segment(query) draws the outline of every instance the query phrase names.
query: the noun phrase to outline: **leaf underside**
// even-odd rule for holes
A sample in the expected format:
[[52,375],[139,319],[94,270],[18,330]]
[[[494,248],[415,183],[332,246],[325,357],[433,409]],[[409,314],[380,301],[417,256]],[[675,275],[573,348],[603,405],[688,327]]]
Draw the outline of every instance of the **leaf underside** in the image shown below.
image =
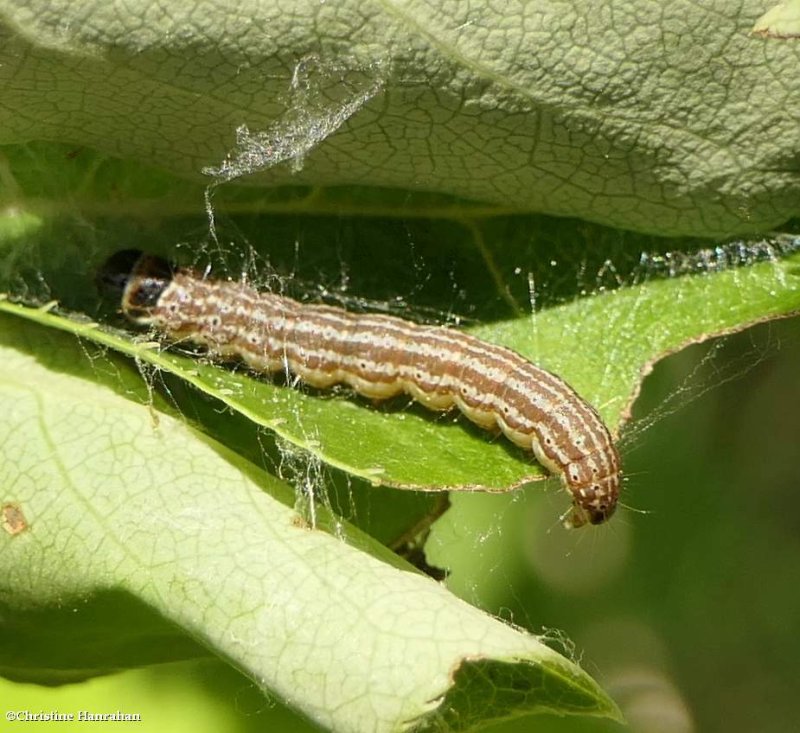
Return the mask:
[[[349,0],[318,5],[296,0],[276,6],[251,1],[235,6],[176,1],[167,6],[115,2],[104,6],[48,0],[6,0],[0,4],[0,82],[6,92],[0,114],[1,144],[62,140],[72,146],[67,172],[75,181],[74,206],[115,207],[129,184],[147,195],[136,204],[157,215],[167,210],[194,211],[209,170],[240,183],[217,197],[235,210],[385,213],[388,199],[378,189],[398,189],[408,210],[462,211],[466,200],[495,213],[536,211],[664,235],[723,237],[766,230],[799,213],[798,128],[791,113],[800,98],[800,48],[789,39],[751,34],[764,6],[715,1],[664,6],[640,0],[609,4],[608,12],[586,13],[578,6],[541,1],[518,4],[513,12],[489,2],[449,7],[430,1],[380,4]],[[137,161],[143,168],[118,170],[80,152],[82,147]],[[364,194],[317,198],[318,187],[361,186]],[[301,187],[275,195],[263,185]],[[88,187],[84,171],[101,174]],[[35,168],[20,178],[36,177]]]

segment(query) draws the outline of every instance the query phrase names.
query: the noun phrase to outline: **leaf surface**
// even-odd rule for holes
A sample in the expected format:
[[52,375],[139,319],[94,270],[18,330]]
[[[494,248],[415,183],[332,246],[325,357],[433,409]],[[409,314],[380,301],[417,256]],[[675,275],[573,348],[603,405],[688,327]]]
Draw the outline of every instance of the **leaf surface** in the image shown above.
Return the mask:
[[[7,0],[0,4],[0,80],[5,92],[0,114],[1,142],[55,141],[127,158],[198,183],[207,168],[250,185],[387,188],[423,194],[408,201],[408,208],[446,208],[454,200],[471,200],[497,212],[528,211],[579,217],[614,226],[671,235],[727,236],[771,228],[798,214],[800,129],[791,113],[800,104],[800,47],[749,32],[765,9],[762,3],[610,1],[591,7],[553,2],[441,4],[432,0],[317,3],[289,0],[278,5],[250,0],[236,4],[90,2]],[[233,210],[270,208],[341,212],[344,203],[301,190],[273,196],[260,190],[230,195]],[[156,211],[191,207],[199,190],[145,169],[136,177],[148,181]],[[84,185],[104,164],[90,155],[75,160],[76,204],[97,210],[114,201],[120,191]],[[373,213],[386,203],[366,196],[344,206]]]
[[[231,369],[159,349],[157,344],[75,322],[47,312],[0,303],[1,307],[30,319],[79,334],[175,374],[249,419],[330,465],[373,483],[417,490],[465,490],[506,491],[542,477],[543,471],[528,453],[457,418],[408,407],[410,401],[393,402],[391,408],[379,409],[348,394],[307,393]],[[642,379],[656,360],[683,347],[772,318],[787,316],[800,311],[800,255],[793,253],[782,259],[770,259],[747,266],[650,281],[580,299],[539,312],[533,317],[520,317],[474,328],[472,332],[487,340],[505,345],[565,378],[579,393],[596,406],[614,433],[628,416]]]
[[[185,421],[122,396],[129,391],[145,397],[134,373],[116,369],[113,361],[70,336],[0,315],[0,399],[7,409],[0,431],[0,478],[4,505],[12,501],[28,527],[19,533],[0,532],[0,595],[4,625],[26,631],[22,620],[68,605],[101,621],[87,645],[94,667],[76,672],[96,673],[135,663],[136,652],[118,655],[132,617],[124,605],[105,604],[105,613],[90,601],[94,595],[127,594],[215,653],[230,660],[265,689],[333,731],[383,731],[426,728],[432,718],[447,716],[462,730],[477,722],[543,710],[619,716],[614,705],[584,672],[531,636],[512,628],[455,598],[445,588],[407,566],[354,528],[339,523],[339,537],[324,529],[338,526],[324,515],[313,529],[290,506],[293,496],[290,488],[189,427]],[[53,681],[65,679],[87,638],[47,637],[46,648],[34,625],[0,655],[0,669],[7,675]],[[475,692],[474,666],[481,666],[479,704],[460,693],[467,684]],[[153,639],[139,650],[139,663],[152,662]],[[512,678],[516,696],[494,696]],[[23,646],[26,669],[10,653]],[[173,652],[178,656],[187,653],[186,643]]]

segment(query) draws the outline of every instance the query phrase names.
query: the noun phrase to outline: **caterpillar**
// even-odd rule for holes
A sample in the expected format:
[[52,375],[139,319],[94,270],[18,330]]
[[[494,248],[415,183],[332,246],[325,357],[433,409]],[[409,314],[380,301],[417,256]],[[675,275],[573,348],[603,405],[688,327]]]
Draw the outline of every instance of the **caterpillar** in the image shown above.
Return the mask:
[[447,327],[422,325],[384,314],[356,314],[332,306],[303,304],[288,297],[260,291],[243,282],[209,279],[137,250],[124,250],[113,255],[99,272],[100,284],[121,296],[121,311],[133,323],[151,326],[171,340],[190,341],[223,358],[237,357],[257,372],[288,371],[315,388],[327,388],[342,382],[367,398],[386,399],[404,392],[431,410],[446,410],[456,406],[470,420],[483,428],[498,428],[514,443],[533,452],[537,460],[551,472],[560,476],[573,501],[564,525],[573,527],[606,522],[615,511],[621,484],[620,457],[610,432],[596,411],[561,378],[541,368],[514,351]]

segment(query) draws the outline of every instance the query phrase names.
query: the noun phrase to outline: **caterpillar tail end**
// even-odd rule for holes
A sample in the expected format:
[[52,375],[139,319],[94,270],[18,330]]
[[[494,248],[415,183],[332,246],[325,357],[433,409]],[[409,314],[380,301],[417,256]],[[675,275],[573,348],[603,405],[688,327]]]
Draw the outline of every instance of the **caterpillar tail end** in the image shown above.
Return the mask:
[[574,504],[561,518],[562,526],[567,529],[576,529],[584,526],[590,522],[584,510],[580,507]]
[[598,507],[590,507],[582,506],[575,502],[567,513],[562,516],[562,525],[567,529],[576,529],[584,526],[588,524],[595,525],[599,525],[608,521],[615,511],[616,504],[604,504]]

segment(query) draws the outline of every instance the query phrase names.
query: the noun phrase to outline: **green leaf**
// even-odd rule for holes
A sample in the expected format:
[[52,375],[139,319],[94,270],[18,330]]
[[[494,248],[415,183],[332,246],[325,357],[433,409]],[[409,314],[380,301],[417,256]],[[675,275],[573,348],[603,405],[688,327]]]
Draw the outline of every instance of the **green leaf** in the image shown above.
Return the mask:
[[[452,730],[467,729],[475,723],[544,709],[619,717],[614,705],[585,673],[537,640],[456,599],[441,586],[397,560],[378,543],[321,512],[318,525],[309,527],[290,505],[294,495],[289,487],[197,432],[165,408],[157,411],[128,397],[146,398],[136,373],[69,335],[0,315],[0,399],[6,408],[0,427],[0,479],[4,504],[12,501],[28,526],[18,533],[0,532],[0,600],[5,636],[13,628],[18,636],[0,651],[0,670],[9,677],[58,681],[146,662],[199,653],[190,643],[165,649],[169,622],[252,677],[262,687],[331,730],[372,731],[426,728],[432,718],[453,720]],[[76,637],[39,635],[39,622],[59,617],[59,608],[89,618],[71,625]],[[127,642],[131,628],[119,620],[145,619],[146,643],[138,648]],[[133,615],[124,609],[126,595],[138,602]]]
[[[675,235],[729,236],[773,227],[798,213],[798,127],[789,113],[800,101],[797,45],[750,35],[762,7],[719,1],[670,5],[637,0],[590,11],[576,5],[537,1],[507,6],[486,2],[453,5],[422,1],[384,4],[345,0],[334,3],[197,3],[186,0],[167,4],[111,2],[102,5],[48,0],[5,0],[0,6],[0,78],[5,94],[0,120],[3,143],[64,142],[71,148],[49,147],[51,157],[69,155],[72,164],[65,174],[74,184],[73,205],[96,212],[112,206],[128,185],[145,184],[151,195],[138,202],[138,211],[192,211],[207,169],[215,169],[220,180],[239,178],[242,184],[300,187],[273,195],[261,189],[225,193],[231,211],[386,212],[386,195],[374,196],[378,187],[402,190],[407,211],[447,212],[463,198],[500,213],[531,211],[579,217],[629,229]],[[363,197],[319,194],[319,187],[366,186]],[[25,155],[16,149],[10,156],[15,178],[25,191]],[[140,168],[121,171],[104,159],[107,153],[138,161]]]
[[[488,440],[487,434],[460,421],[432,417],[426,410],[378,410],[364,401],[322,394],[311,394],[163,350],[151,342],[144,342],[44,311],[0,303],[1,308],[46,325],[63,329],[113,348],[172,373],[326,463],[372,483],[417,490],[460,490],[503,491],[518,487],[545,475],[528,453],[511,447],[504,439]],[[628,416],[643,377],[658,359],[687,345],[744,328],[762,320],[789,315],[800,310],[799,252],[780,260],[767,260],[750,266],[650,281],[574,301],[536,313],[533,321],[526,316],[474,328],[473,332],[486,340],[501,343],[561,375],[599,410],[614,433]]]

